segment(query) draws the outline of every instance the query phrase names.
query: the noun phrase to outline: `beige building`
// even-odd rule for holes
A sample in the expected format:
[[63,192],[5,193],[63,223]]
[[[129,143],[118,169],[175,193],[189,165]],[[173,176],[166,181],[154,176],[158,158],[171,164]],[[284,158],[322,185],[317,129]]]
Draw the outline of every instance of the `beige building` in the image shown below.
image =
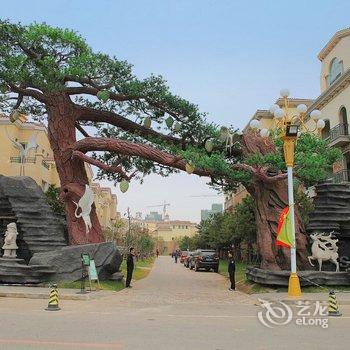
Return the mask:
[[[350,182],[350,140],[348,118],[350,106],[350,28],[337,31],[317,55],[321,63],[320,82],[320,94],[315,100],[303,99],[289,99],[289,103],[291,108],[291,113],[295,109],[297,105],[302,103],[308,106],[308,113],[315,109],[319,109],[322,114],[322,119],[326,122],[326,126],[322,131],[322,137],[328,140],[330,147],[337,147],[341,149],[343,153],[343,159],[333,165],[333,178],[335,182]],[[249,122],[253,119],[259,119],[261,128],[270,128],[274,123],[272,114],[267,110],[258,110],[249,121],[244,129],[245,132],[249,127]],[[233,206],[241,201],[248,194],[242,185],[240,186],[236,193],[230,193],[225,196],[225,210],[231,210]],[[282,99],[279,99],[275,102],[281,107]]]
[[198,233],[197,224],[189,221],[177,220],[167,220],[163,221],[149,220],[144,220],[139,216],[132,219],[132,224],[148,230],[148,231],[155,240],[156,242],[156,247],[160,250],[162,254],[167,254],[171,253],[174,249],[178,248],[178,242],[181,238],[185,236],[192,237]]
[[101,187],[99,183],[91,183],[90,186],[94,194],[94,201],[96,208],[97,213],[100,223],[103,228],[112,228],[113,224],[118,217],[117,208],[117,196],[111,192],[111,188],[107,187]]
[[[0,137],[1,141],[0,154],[0,174],[7,176],[18,176],[23,175],[32,177],[43,190],[47,190],[48,186],[52,184],[59,186],[59,178],[56,169],[51,148],[48,140],[46,127],[42,123],[28,122],[27,117],[23,115],[13,123],[4,115],[0,115]],[[20,154],[19,150],[16,146],[18,143],[25,147],[27,146],[30,139],[36,136],[37,148],[29,150],[24,163],[21,164]]]
[[[7,176],[28,176],[34,179],[45,192],[51,184],[59,187],[60,183],[48,137],[47,129],[44,124],[35,122],[29,122],[25,115],[21,115],[13,124],[7,116],[0,114],[0,137],[1,141],[0,154],[0,174]],[[97,183],[91,183],[94,175],[90,165],[85,162],[85,165],[91,187],[95,195],[94,199],[99,219],[103,228],[110,227],[117,216],[117,196],[111,193],[111,189],[106,187],[102,187]],[[35,138],[36,147],[28,151],[24,162],[21,163],[19,144],[26,148],[30,140]]]
[[341,149],[343,153],[343,160],[334,165],[334,180],[337,182],[348,182],[350,179],[350,139],[349,132],[348,115],[350,107],[350,28],[336,32],[333,36],[322,49],[317,56],[321,63],[320,86],[321,93],[319,97],[315,99],[309,110],[318,109],[322,112],[322,117],[326,122],[326,126],[323,132],[323,137],[328,139],[330,147],[337,147]]
[[178,240],[185,236],[192,237],[198,233],[197,224],[189,221],[175,220],[170,220],[168,221],[146,222],[147,227],[152,235],[156,240],[158,242],[162,242],[165,250],[161,253],[167,254],[178,248]]

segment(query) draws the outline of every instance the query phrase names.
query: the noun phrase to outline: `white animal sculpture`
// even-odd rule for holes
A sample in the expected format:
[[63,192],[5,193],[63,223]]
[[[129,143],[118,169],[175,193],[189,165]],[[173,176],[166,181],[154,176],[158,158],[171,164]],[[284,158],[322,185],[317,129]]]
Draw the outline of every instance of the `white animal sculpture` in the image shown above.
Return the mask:
[[[80,199],[78,203],[77,203],[73,201],[76,206],[75,215],[76,219],[81,217],[84,221],[86,229],[86,234],[88,234],[92,226],[91,220],[90,217],[91,207],[94,201],[93,196],[94,198],[94,196],[93,192],[88,185],[85,185],[85,190],[84,194]],[[79,215],[78,212],[79,207],[81,209],[81,213]]]
[[314,266],[311,262],[311,260],[317,260],[319,265],[319,272],[322,268],[322,262],[330,260],[334,264],[336,265],[336,272],[340,271],[339,270],[339,264],[337,260],[339,256],[338,253],[338,248],[336,244],[338,241],[338,239],[332,238],[333,231],[327,236],[322,233],[315,233],[310,235],[313,242],[311,249],[312,253],[312,256],[308,256],[309,263]]

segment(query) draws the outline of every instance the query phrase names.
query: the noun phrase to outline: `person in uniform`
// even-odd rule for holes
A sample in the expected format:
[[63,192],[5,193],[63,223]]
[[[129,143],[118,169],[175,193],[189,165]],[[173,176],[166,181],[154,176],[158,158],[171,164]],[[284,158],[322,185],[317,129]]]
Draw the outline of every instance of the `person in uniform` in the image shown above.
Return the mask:
[[127,256],[126,265],[127,263],[127,271],[126,284],[126,288],[132,288],[132,286],[130,284],[131,281],[134,268],[134,258],[135,256],[134,249],[135,248],[131,247]]
[[228,255],[228,272],[230,280],[231,285],[229,289],[229,291],[235,291],[235,262],[234,258],[233,251],[230,251]]

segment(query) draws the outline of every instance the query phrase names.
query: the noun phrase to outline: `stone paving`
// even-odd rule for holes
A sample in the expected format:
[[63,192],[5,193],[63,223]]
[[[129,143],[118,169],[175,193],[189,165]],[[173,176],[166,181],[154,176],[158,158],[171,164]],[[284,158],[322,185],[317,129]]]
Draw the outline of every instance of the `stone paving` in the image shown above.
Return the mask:
[[132,289],[126,289],[118,293],[118,302],[124,305],[128,303],[132,305],[145,303],[150,304],[209,304],[213,302],[216,304],[240,304],[245,303],[253,304],[255,299],[241,292],[228,292],[229,285],[228,280],[221,275],[210,271],[196,271],[185,268],[181,263],[174,263],[170,257],[159,256],[149,276],[145,279],[138,281],[134,284]]

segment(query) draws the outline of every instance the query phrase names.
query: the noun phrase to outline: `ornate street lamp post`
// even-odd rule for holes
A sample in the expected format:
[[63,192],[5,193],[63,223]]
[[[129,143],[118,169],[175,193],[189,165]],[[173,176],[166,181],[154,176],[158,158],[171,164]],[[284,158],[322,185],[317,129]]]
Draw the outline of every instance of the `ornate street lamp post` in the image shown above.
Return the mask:
[[[311,120],[313,121],[314,127],[306,125],[306,116],[307,106],[303,104],[297,105],[297,114],[293,116],[290,110],[288,98],[289,94],[289,90],[283,89],[280,93],[283,100],[283,106],[281,109],[278,105],[274,105],[270,108],[270,112],[274,115],[274,124],[271,129],[277,133],[277,137],[283,140],[283,145],[285,161],[287,169],[288,181],[288,202],[291,220],[292,245],[291,246],[291,272],[289,280],[288,295],[292,297],[297,297],[301,296],[301,291],[299,279],[297,274],[296,253],[295,225],[294,206],[293,179],[294,154],[296,142],[298,137],[302,131],[309,132],[320,132],[325,126],[325,122],[321,119],[321,112],[318,110],[313,110],[310,114]],[[264,128],[260,130],[260,136],[266,138],[271,134],[269,129]],[[250,127],[254,130],[259,130],[259,121],[254,119],[250,123]]]

